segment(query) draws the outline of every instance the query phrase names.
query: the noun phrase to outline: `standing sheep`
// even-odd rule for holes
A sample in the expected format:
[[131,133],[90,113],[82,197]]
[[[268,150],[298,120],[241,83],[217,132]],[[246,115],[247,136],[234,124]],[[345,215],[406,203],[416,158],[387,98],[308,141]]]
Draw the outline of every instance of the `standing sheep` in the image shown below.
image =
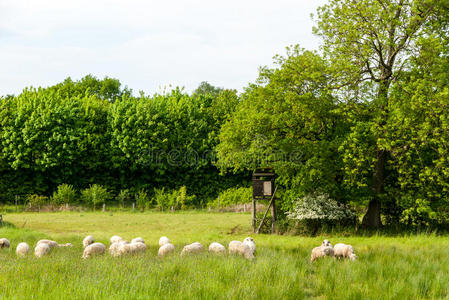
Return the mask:
[[244,239],[243,243],[247,245],[248,245],[248,246],[251,250],[254,255],[256,248],[256,247],[254,239],[250,237],[248,237]]
[[175,249],[175,247],[174,245],[170,243],[166,243],[159,248],[158,252],[158,256],[165,256],[174,253]]
[[110,240],[111,244],[116,243],[114,242],[119,242],[124,241],[122,240],[124,239],[119,236],[115,235],[111,237]]
[[170,241],[167,237],[163,236],[159,239],[159,245],[160,247],[166,244],[170,243]]
[[95,241],[93,236],[90,235],[86,236],[83,240],[83,248],[85,248],[91,244],[93,244]]
[[236,254],[244,256],[247,259],[254,259],[254,255],[253,252],[250,247],[246,244],[242,242],[238,241],[231,241],[228,248],[229,254]]
[[189,254],[195,254],[203,252],[204,248],[202,244],[198,242],[194,242],[194,243],[184,246],[183,250],[181,252],[181,256],[183,256]]
[[51,251],[51,247],[46,243],[39,243],[35,248],[34,252],[36,257],[39,258],[43,257],[45,255],[49,254]]
[[20,243],[19,243],[16,248],[16,255],[19,257],[23,257],[27,256],[30,251],[30,248],[28,244],[24,242]]
[[357,259],[357,256],[355,255],[353,247],[351,245],[347,245],[342,243],[339,243],[334,246],[334,253],[335,257],[340,258],[348,258],[353,261]]
[[0,241],[0,249],[3,248],[10,248],[10,244],[9,240],[5,238],[1,238]]
[[334,251],[332,247],[330,246],[318,246],[320,247],[315,247],[312,251],[311,258],[311,262],[312,262],[321,257],[330,256],[334,257]]
[[94,255],[101,255],[105,253],[106,249],[105,245],[101,243],[97,242],[86,247],[83,253],[83,254],[82,258],[85,259],[90,257]]
[[137,243],[124,243],[119,246],[118,253],[120,255],[129,254],[133,254],[144,253],[146,250],[146,246],[145,244],[140,242],[135,242]]
[[113,256],[115,257],[120,255],[120,247],[125,244],[128,244],[128,242],[124,241],[120,241],[122,242],[117,242],[110,245],[109,249],[109,253]]
[[223,255],[226,253],[226,250],[224,246],[219,243],[215,242],[213,243],[211,243],[209,247],[209,251],[210,253],[214,253],[218,254]]

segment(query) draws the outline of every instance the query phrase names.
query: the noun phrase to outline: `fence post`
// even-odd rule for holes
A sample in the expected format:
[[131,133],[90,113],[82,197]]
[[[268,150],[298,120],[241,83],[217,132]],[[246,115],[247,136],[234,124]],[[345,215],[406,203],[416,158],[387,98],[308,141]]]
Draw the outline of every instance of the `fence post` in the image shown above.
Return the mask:
[[106,207],[105,203],[103,203],[102,212],[105,212],[105,205]]
[[18,197],[16,194],[15,198],[15,202],[16,212],[18,211]]
[[135,203],[132,203],[132,211],[136,210],[135,209]]

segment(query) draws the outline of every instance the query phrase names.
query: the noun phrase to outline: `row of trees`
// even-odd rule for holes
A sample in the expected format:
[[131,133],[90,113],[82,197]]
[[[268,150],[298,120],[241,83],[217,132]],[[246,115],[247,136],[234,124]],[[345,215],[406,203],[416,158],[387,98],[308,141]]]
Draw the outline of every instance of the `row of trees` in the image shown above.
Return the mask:
[[230,115],[238,101],[236,91],[217,89],[204,82],[192,96],[178,89],[162,95],[133,97],[128,89],[121,89],[118,80],[106,78],[101,80],[88,76],[77,82],[68,79],[58,85],[43,89],[25,89],[19,96],[0,99],[0,143],[2,148],[0,156],[0,196],[3,201],[12,201],[16,195],[37,194],[49,196],[61,183],[71,184],[77,189],[84,189],[93,184],[100,184],[116,195],[119,190],[128,189],[135,193],[143,189],[151,190],[155,187],[173,189],[187,184],[191,193],[201,196],[200,202],[216,196],[221,190],[245,179],[242,175],[221,177],[218,170],[214,165],[214,148],[218,141],[218,134],[222,124]]
[[239,170],[262,166],[274,166],[280,176],[280,181],[287,188],[283,203],[285,210],[290,210],[296,198],[320,191],[343,203],[350,203],[367,210],[362,224],[371,227],[379,227],[382,222],[416,225],[440,225],[449,221],[449,109],[449,40],[448,35],[449,7],[448,1],[406,0],[332,0],[318,10],[314,31],[322,40],[321,52],[306,51],[297,46],[288,49],[287,55],[275,57],[276,68],[262,68],[258,80],[247,88],[233,116],[222,128],[218,148],[219,164]]

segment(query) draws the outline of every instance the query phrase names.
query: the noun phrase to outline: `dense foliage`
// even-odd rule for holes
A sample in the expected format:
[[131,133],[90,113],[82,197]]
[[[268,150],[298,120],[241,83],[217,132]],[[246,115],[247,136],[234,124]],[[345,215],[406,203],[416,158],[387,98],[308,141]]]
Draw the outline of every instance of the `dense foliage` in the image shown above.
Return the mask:
[[[115,199],[115,195],[121,195],[117,200],[122,203],[132,196],[119,193],[127,188],[133,195],[143,190],[150,193],[156,188],[176,189],[186,185],[191,193],[199,196],[192,205],[197,206],[211,197],[215,197],[219,191],[242,181],[242,176],[220,176],[219,171],[213,164],[215,155],[214,148],[218,142],[218,133],[222,124],[229,116],[238,102],[237,94],[234,90],[215,89],[215,94],[200,89],[191,96],[178,89],[163,95],[132,97],[127,89],[121,90],[118,80],[107,78],[101,80],[88,76],[77,82],[68,79],[60,84],[44,89],[25,89],[19,96],[4,98],[0,101],[0,141],[2,148],[0,155],[0,202],[14,201],[16,194],[24,198],[29,194],[50,195],[55,191],[54,204],[73,203],[71,199],[66,200],[57,186],[66,183],[76,190],[88,189],[83,193],[84,203],[98,204]],[[97,199],[93,189],[99,184],[113,194],[102,200]]]
[[323,41],[320,53],[305,51],[297,47],[288,49],[286,57],[276,57],[274,68],[262,68],[258,80],[247,88],[236,111],[222,129],[218,148],[219,165],[225,170],[253,169],[258,166],[273,166],[284,189],[281,193],[283,210],[290,211],[294,208],[296,199],[319,192],[329,194],[331,198],[343,204],[349,203],[366,212],[361,223],[369,227],[380,227],[382,223],[424,226],[438,226],[449,222],[448,166],[447,137],[449,93],[448,53],[448,1],[405,0],[397,1],[364,1],[332,0],[318,10],[314,31]]

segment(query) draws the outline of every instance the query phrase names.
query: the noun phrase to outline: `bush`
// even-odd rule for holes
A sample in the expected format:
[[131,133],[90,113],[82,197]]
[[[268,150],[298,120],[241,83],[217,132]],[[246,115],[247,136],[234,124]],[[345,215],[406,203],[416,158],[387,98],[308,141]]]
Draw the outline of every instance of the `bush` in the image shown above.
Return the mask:
[[94,184],[89,187],[81,192],[81,198],[85,204],[92,204],[95,211],[95,209],[96,205],[105,203],[112,198],[111,193],[107,191],[108,190],[100,185]]
[[288,219],[296,221],[300,226],[304,226],[306,230],[313,234],[317,232],[320,227],[327,226],[333,226],[337,224],[348,224],[355,223],[356,219],[356,216],[354,212],[343,205],[332,199],[326,194],[322,194],[310,194],[298,199],[294,204],[294,208],[289,212],[286,213]]
[[220,206],[226,206],[238,204],[243,204],[251,202],[252,198],[252,189],[249,187],[240,187],[238,188],[234,187],[225,190],[219,194],[219,200]]
[[41,207],[42,206],[48,203],[48,198],[49,197],[40,195],[34,194],[27,196],[27,200],[31,207],[37,207],[38,209],[39,212]]
[[156,203],[156,207],[162,211],[171,208],[177,210],[192,207],[196,199],[196,195],[188,195],[186,187],[182,186],[179,190],[165,191],[165,188],[159,189],[154,189],[154,202]]
[[145,208],[149,208],[150,204],[150,199],[147,192],[143,189],[141,189],[135,196],[136,203],[138,208],[140,208],[143,212]]
[[62,185],[59,185],[51,198],[51,200],[54,204],[58,205],[67,204],[71,204],[75,202],[76,202],[76,192],[72,185],[64,184],[60,184]]
[[119,205],[123,208],[127,202],[129,202],[131,199],[131,194],[129,190],[127,189],[123,190],[122,189],[118,195],[117,195],[116,199]]

